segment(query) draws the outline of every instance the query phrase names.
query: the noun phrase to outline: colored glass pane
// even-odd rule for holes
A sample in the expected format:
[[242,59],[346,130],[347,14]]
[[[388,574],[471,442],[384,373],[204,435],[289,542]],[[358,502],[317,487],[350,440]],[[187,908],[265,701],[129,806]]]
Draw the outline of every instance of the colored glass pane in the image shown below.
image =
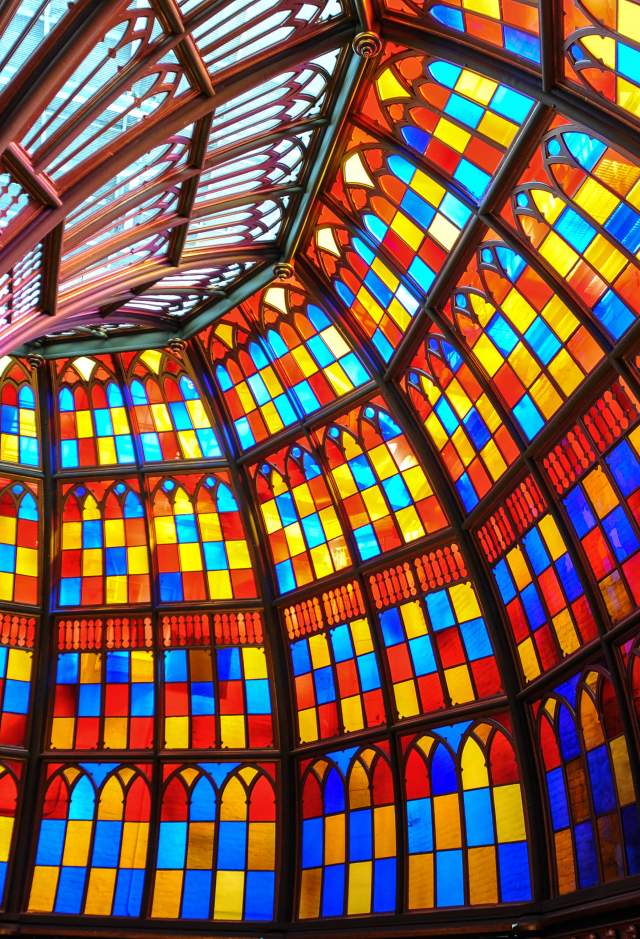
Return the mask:
[[636,19],[638,15],[637,4],[630,0],[583,0],[579,3],[574,0],[564,0],[563,6],[564,22],[564,74],[568,80],[595,93],[595,96],[616,105],[628,114],[640,120],[640,45]]
[[132,413],[139,437],[145,462],[219,458],[222,454],[206,408],[196,385],[177,356],[157,350],[146,350],[135,357],[131,354],[122,354],[127,371],[132,404]]
[[0,613],[0,745],[25,747],[27,743],[27,729],[31,704],[31,695],[33,672],[33,652],[36,633],[36,618],[7,613]]
[[591,606],[585,594],[583,583],[555,519],[533,478],[528,476],[519,486],[505,497],[504,503],[476,533],[482,549],[494,577],[498,595],[507,617],[525,681],[531,681],[596,637],[597,630]]
[[529,0],[445,0],[384,0],[384,7],[391,12],[398,12],[407,16],[420,18],[426,15],[437,29],[444,28],[463,35],[467,41],[484,43],[531,65],[538,65],[540,60],[539,17],[537,2]]
[[566,519],[581,549],[581,556],[597,585],[611,622],[615,624],[633,612],[640,602],[640,427],[638,423],[640,405],[624,383],[617,381],[595,402],[544,459],[544,466],[565,510]]
[[164,647],[162,685],[164,700],[163,745],[165,749],[235,749],[269,747],[274,743],[271,682],[263,640],[262,618],[258,612],[234,613],[225,614],[187,614],[162,618],[162,630]]
[[220,318],[202,334],[201,340],[212,363],[214,375],[241,448],[246,450],[296,422],[298,418],[293,402],[282,386],[264,344],[243,309],[236,308]]
[[411,289],[396,275],[388,264],[357,234],[352,233],[327,206],[320,204],[313,239],[307,249],[310,260],[320,269],[333,293],[337,294],[347,311],[352,314],[361,331],[372,343],[383,360],[388,362],[420,306],[418,294]]
[[351,132],[336,183],[330,191],[335,198],[349,207],[370,238],[380,246],[381,256],[403,273],[408,275],[422,295],[427,293],[472,214],[469,206],[430,174],[419,168],[394,148],[383,149],[375,137],[357,129]]
[[284,614],[289,640],[289,652],[295,692],[299,743],[307,743],[352,732],[385,723],[385,715],[380,673],[369,621],[358,583],[353,582],[285,609]]
[[134,917],[140,915],[146,862],[150,814],[149,767],[143,764],[94,763],[74,764],[51,763],[47,766],[44,798],[38,829],[37,845],[28,906],[29,912],[100,915]]
[[276,766],[268,763],[251,764],[203,762],[195,765],[166,764],[164,771],[158,844],[155,866],[151,916],[169,919],[183,919],[247,921],[272,920],[274,912],[277,807],[275,794]]
[[500,714],[499,721],[467,721],[433,729],[421,736],[403,738],[405,795],[407,808],[408,906],[410,910],[527,901],[532,894],[526,829],[519,769],[511,740],[509,716]]
[[567,399],[578,390],[588,374],[603,357],[603,351],[587,329],[540,275],[535,272],[525,259],[490,231],[479,246],[444,308],[444,313],[458,336],[470,350],[474,359],[487,375],[504,405],[510,410],[526,440],[532,440]]
[[211,475],[187,474],[176,477],[151,477],[149,481],[155,537],[160,602],[237,599],[256,596],[256,586],[243,523],[227,472],[222,471]]
[[14,831],[18,800],[21,784],[22,764],[12,760],[3,760],[0,766],[0,904],[4,905],[8,869],[14,845]]
[[295,397],[303,414],[307,415],[366,384],[369,376],[360,359],[326,311],[310,299],[304,290],[295,283],[283,286],[273,284],[263,293],[261,315],[266,343],[287,379],[287,386]]
[[334,484],[351,527],[361,559],[366,560],[447,527],[447,519],[437,497],[408,440],[385,408],[380,398],[375,398],[370,403],[354,409],[328,426],[323,433],[324,451]]
[[58,604],[63,607],[143,603],[150,601],[149,559],[145,512],[137,483],[133,480],[119,481],[97,480],[81,484],[64,483],[60,488],[61,504],[60,577],[58,591]]
[[406,49],[394,53],[393,48],[386,48],[386,55],[367,94],[362,110],[363,118],[389,133],[464,189],[476,202],[480,200],[533,106],[533,100],[507,85],[467,68]]
[[56,363],[57,381],[57,419],[59,438],[59,458],[61,469],[119,464],[133,464],[135,460],[133,441],[121,386],[114,372],[113,362],[110,356],[90,357],[82,356],[71,360],[61,360]]
[[5,356],[0,359],[0,461],[34,467],[38,466],[40,462],[34,381],[27,371],[27,367],[18,359]]
[[627,689],[636,717],[637,721],[640,722],[640,635],[634,635],[623,641],[619,647],[619,652],[623,663]]
[[299,889],[298,914],[302,920],[339,916],[393,912],[396,907],[396,839],[395,798],[387,744],[383,742],[375,745],[330,752],[314,760],[303,760],[300,765],[301,781],[301,877]]
[[640,872],[640,853],[637,848],[640,818],[619,708],[612,685],[603,671],[590,670],[582,676],[576,675],[558,686],[550,696],[534,705],[537,723],[544,781],[553,840],[557,889],[562,894]]
[[503,690],[490,638],[474,586],[468,578],[464,560],[456,544],[370,576],[370,584],[379,619],[397,719],[402,720],[494,696]]
[[329,489],[319,462],[304,441],[299,442],[274,454],[253,469],[254,483],[269,544],[279,590],[284,593],[345,568],[351,564],[351,558]]
[[640,313],[640,172],[640,167],[579,125],[566,123],[565,118],[557,117],[513,192],[510,200],[503,210],[503,216],[538,253],[544,262],[561,280],[566,282],[580,302],[615,341],[629,330]]
[[51,749],[73,750],[116,749],[144,750],[153,747],[154,727],[154,655],[151,649],[151,619],[120,617],[116,623],[96,618],[89,620],[59,620],[58,625],[58,646],[49,745]]
[[35,606],[39,598],[39,543],[40,535],[39,488],[35,482],[13,480],[6,477],[0,477],[0,600]]
[[459,498],[465,510],[470,511],[484,498],[518,456],[519,449],[512,436],[504,425],[491,400],[459,353],[433,326],[420,347],[402,380],[402,386],[429,436],[454,484]]

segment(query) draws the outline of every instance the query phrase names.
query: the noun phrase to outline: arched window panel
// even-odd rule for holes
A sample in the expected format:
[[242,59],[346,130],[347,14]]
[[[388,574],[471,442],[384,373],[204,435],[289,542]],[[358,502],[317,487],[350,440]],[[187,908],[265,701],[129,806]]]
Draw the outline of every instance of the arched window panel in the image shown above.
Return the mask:
[[16,603],[28,606],[37,606],[40,596],[40,508],[41,492],[39,482],[1,476],[0,481],[0,602]]
[[542,773],[554,853],[556,890],[561,895],[640,873],[640,817],[619,707],[610,678],[601,668],[589,668],[582,674],[576,674],[533,705]]
[[368,89],[362,110],[364,118],[384,131],[392,133],[398,140],[443,173],[477,202],[482,198],[533,106],[534,100],[509,86],[470,69],[393,44],[387,44],[375,78]]
[[640,313],[640,266],[638,262],[640,247],[640,166],[579,125],[557,115],[502,211],[502,216],[537,253],[554,274],[567,285],[582,305],[614,340],[620,339],[632,326]]
[[[106,146],[111,146],[125,133],[190,89],[190,85],[173,50],[162,52],[161,40],[166,37],[150,4],[134,1],[122,13],[59,88],[54,88],[39,121],[26,132],[21,142],[38,166],[44,168],[55,179],[60,179]],[[110,92],[107,106],[103,101],[107,88]],[[146,60],[147,64],[141,76],[139,66]]]
[[330,192],[350,213],[379,248],[382,257],[404,274],[408,275],[420,295],[426,295],[472,214],[468,205],[431,175],[401,154],[360,129],[354,128],[347,141],[340,171]]
[[42,802],[34,822],[37,826],[37,841],[27,912],[96,916],[135,917],[140,916],[149,836],[151,765],[143,763],[86,762],[81,763],[46,763]]
[[473,581],[469,577],[465,560],[458,545],[453,543],[369,576],[369,586],[378,615],[397,720],[403,720],[495,696],[502,692],[502,683],[485,619]]
[[444,315],[490,381],[501,401],[514,417],[526,440],[532,440],[560,408],[579,389],[586,377],[603,357],[603,350],[587,329],[547,283],[522,256],[489,229],[444,306]]
[[633,3],[617,0],[611,3],[604,3],[600,0],[564,0],[563,7],[564,37],[564,74],[568,82],[589,93],[603,103],[610,102],[627,114],[640,120],[640,46],[637,28],[634,18],[637,14]]
[[154,682],[154,661],[151,616],[122,616],[108,618],[98,617],[58,618],[56,622],[57,652],[48,747],[53,750],[147,750],[153,747],[155,703]]
[[3,759],[0,763],[0,906],[4,907],[6,896],[7,874],[12,861],[16,842],[15,822],[19,800],[22,788],[23,763],[19,761]]
[[638,424],[640,405],[624,381],[620,379],[607,388],[544,458],[544,468],[564,510],[566,521],[580,548],[583,562],[596,584],[612,624],[618,623],[637,610],[640,603],[640,430]]
[[163,731],[161,745],[166,750],[196,749],[200,750],[265,748],[274,746],[273,683],[264,644],[262,615],[257,611],[232,611],[228,612],[163,615],[160,622],[163,650]]
[[280,450],[250,470],[267,537],[279,592],[286,593],[351,566],[352,559],[323,469],[306,441],[300,440]]
[[396,841],[395,794],[387,741],[330,752],[322,756],[301,761],[299,786],[301,806],[300,864],[298,894],[298,917],[303,920],[376,913],[393,913],[396,908]]
[[62,469],[131,464],[135,463],[135,451],[121,383],[115,372],[112,356],[106,355],[92,357],[82,356],[72,359],[58,359],[55,364],[56,408],[59,465]]
[[277,797],[277,766],[273,763],[231,762],[203,762],[196,764],[166,763],[163,768],[160,823],[152,893],[151,917],[168,920],[267,921],[273,920],[276,878],[278,802]]
[[372,630],[358,582],[353,581],[283,609],[283,617],[288,639],[290,664],[295,694],[298,743],[305,744],[382,725],[386,722],[379,664],[375,650]]
[[38,435],[38,416],[36,400],[37,385],[34,373],[23,360],[3,355],[0,359],[0,461],[30,467],[38,467],[40,463],[40,451]]
[[290,124],[304,120],[309,120],[326,112],[330,98],[329,84],[342,59],[341,50],[335,49],[316,57],[299,63],[274,77],[258,83],[215,109],[207,151],[207,157],[234,144],[278,130],[286,133]]
[[465,510],[470,511],[483,499],[518,457],[520,449],[496,410],[494,404],[460,354],[442,335],[436,327],[432,325],[401,380],[401,386],[417,416],[421,421],[455,487],[456,492]]
[[313,236],[306,249],[307,258],[320,270],[332,295],[337,295],[348,313],[354,320],[357,327],[373,345],[383,361],[388,362],[421,305],[420,293],[400,279],[360,235],[348,229],[326,205],[319,203]]
[[149,349],[139,353],[122,353],[122,361],[125,367],[131,400],[132,417],[139,439],[145,463],[198,459],[220,459],[222,453],[209,411],[204,402],[200,390],[178,356],[166,350]]
[[34,667],[33,663],[36,635],[39,629],[38,617],[0,611],[0,746],[26,747],[27,743],[27,732],[31,707],[31,691]]
[[[62,265],[59,289],[61,303],[76,301],[84,294],[88,294],[86,302],[93,303],[96,291],[100,288],[100,302],[104,303],[118,300],[130,294],[130,289],[122,284],[122,280],[131,270],[146,261],[160,261],[166,258],[168,250],[170,231],[163,231],[146,235],[133,243],[120,247],[115,247],[111,252],[88,263],[68,261]],[[104,249],[108,251],[108,244]]]
[[155,540],[155,558],[158,580],[159,599],[161,603],[175,603],[256,598],[257,589],[244,527],[228,471],[207,474],[182,474],[174,476],[149,477],[148,481]]
[[27,63],[31,57],[48,37],[77,4],[77,0],[73,0],[67,4],[59,4],[53,0],[40,0],[35,4],[30,0],[20,0],[15,6],[11,16],[4,26],[2,55],[0,57],[0,82],[3,88]]
[[465,721],[431,729],[427,733],[402,738],[404,795],[406,800],[408,866],[407,907],[414,910],[529,901],[532,896],[530,865],[520,770],[515,753],[509,715],[504,713],[487,720]]
[[462,36],[471,44],[487,45],[494,53],[506,54],[528,66],[538,69],[540,62],[539,13],[537,0],[516,0],[512,4],[506,0],[495,0],[482,4],[469,0],[384,0],[383,6],[391,13],[399,13],[407,17],[420,19],[424,17],[436,31],[443,29]]
[[289,204],[289,196],[286,195],[222,209],[209,215],[197,216],[189,224],[184,246],[186,262],[196,253],[231,246],[271,243],[276,239],[282,227]]
[[289,134],[261,144],[228,160],[216,163],[201,174],[195,198],[195,206],[213,205],[246,193],[268,189],[275,186],[293,185],[298,179],[303,170],[311,141],[316,138],[311,130]]
[[248,0],[239,0],[204,16],[206,5],[195,0],[181,0],[179,6],[190,22],[193,15],[193,38],[210,74],[216,78],[227,69],[259,55],[276,46],[282,46],[295,35],[295,39],[310,38],[321,24],[343,13],[341,0],[315,0],[311,3],[288,0],[272,0],[264,7],[256,6]]
[[57,590],[57,602],[60,607],[71,607],[127,605],[150,602],[149,553],[145,509],[137,481],[133,479],[117,480],[96,480],[79,483],[62,483],[60,487],[59,578]]
[[528,476],[504,498],[503,503],[476,532],[481,551],[494,578],[497,595],[505,613],[516,649],[522,676],[526,683],[533,680],[597,637],[597,628],[590,602],[586,596],[581,573],[577,570],[553,514],[532,476]]
[[626,688],[637,720],[640,724],[640,635],[632,635],[620,643],[618,647],[618,651],[623,664]]
[[359,356],[332,318],[301,285],[294,281],[284,285],[272,284],[262,293],[261,312],[261,323],[268,347],[287,378],[288,386],[295,396],[304,415],[308,415],[341,397],[354,391],[366,384],[370,377]]
[[449,524],[443,508],[409,441],[389,413],[381,397],[375,397],[336,419],[317,434],[344,512],[351,527],[360,559],[366,561],[388,551],[410,543],[446,528]]
[[65,238],[77,235],[88,227],[93,227],[99,217],[111,218],[121,216],[128,202],[135,193],[136,198],[145,189],[158,181],[162,177],[172,175],[186,165],[190,155],[194,126],[193,123],[147,151],[126,167],[96,189],[65,217]]
[[295,423],[299,420],[294,403],[278,377],[262,339],[256,331],[244,308],[237,307],[218,319],[199,336],[205,352],[212,364],[212,370],[241,450],[247,450]]

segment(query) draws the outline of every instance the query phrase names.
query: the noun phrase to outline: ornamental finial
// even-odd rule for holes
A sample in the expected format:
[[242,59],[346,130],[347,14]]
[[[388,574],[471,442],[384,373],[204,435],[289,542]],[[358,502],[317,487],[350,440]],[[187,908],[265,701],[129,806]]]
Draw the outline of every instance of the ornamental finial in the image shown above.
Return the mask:
[[353,49],[356,54],[366,59],[373,58],[379,54],[382,48],[382,43],[378,34],[371,31],[365,31],[356,35],[352,44]]

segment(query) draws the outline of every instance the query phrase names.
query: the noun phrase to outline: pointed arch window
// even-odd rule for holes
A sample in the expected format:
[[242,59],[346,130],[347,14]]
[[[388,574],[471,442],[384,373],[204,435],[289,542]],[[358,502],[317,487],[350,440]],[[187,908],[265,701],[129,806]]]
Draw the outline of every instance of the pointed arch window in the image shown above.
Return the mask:
[[146,603],[150,601],[149,556],[144,506],[135,480],[96,480],[81,484],[65,483],[61,485],[60,576],[57,601],[61,607]]
[[15,842],[14,832],[19,796],[21,792],[23,763],[13,760],[3,760],[0,764],[0,903],[4,908],[8,868],[12,858]]
[[269,763],[218,763],[204,762],[195,765],[170,763],[164,766],[159,834],[152,898],[152,917],[166,919],[252,921],[268,921],[274,917],[277,806],[275,792],[276,766]]
[[32,606],[38,605],[39,597],[40,545],[40,488],[36,482],[20,481],[6,477],[0,477],[0,600]]
[[37,414],[34,377],[29,373],[27,365],[17,358],[3,356],[0,360],[0,460],[7,463],[18,464],[30,467],[40,466],[40,450],[38,436]]
[[32,687],[34,647],[40,620],[34,616],[7,613],[0,613],[0,745],[6,746],[25,747],[27,743],[27,731],[32,703]]

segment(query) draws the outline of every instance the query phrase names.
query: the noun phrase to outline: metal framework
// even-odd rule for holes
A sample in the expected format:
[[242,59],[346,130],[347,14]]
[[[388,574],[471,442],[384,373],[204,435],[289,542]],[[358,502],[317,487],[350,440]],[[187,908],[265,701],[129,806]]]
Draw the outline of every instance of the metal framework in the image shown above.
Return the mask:
[[[523,687],[500,610],[472,534],[524,475],[532,474],[579,569],[585,565],[542,470],[543,455],[577,419],[575,399],[563,405],[531,443],[525,439],[511,411],[496,401],[500,418],[520,447],[519,457],[475,508],[464,514],[436,453],[399,388],[401,377],[431,322],[447,337],[456,338],[439,309],[489,227],[497,231],[565,301],[606,350],[602,360],[585,379],[577,401],[588,403],[619,376],[640,396],[640,383],[629,361],[640,348],[640,323],[616,344],[593,321],[569,287],[558,284],[549,267],[512,235],[497,213],[557,112],[592,128],[633,159],[640,153],[640,132],[634,122],[564,81],[560,60],[560,7],[552,0],[541,0],[542,62],[540,72],[500,56],[495,49],[360,0],[326,23],[314,23],[277,49],[265,48],[255,58],[211,70],[195,36],[208,15],[224,10],[225,2],[202,4],[184,17],[176,0],[148,0],[163,35],[135,65],[136,75],[170,53],[176,57],[190,87],[127,134],[124,144],[112,146],[52,182],[46,169],[66,145],[54,135],[32,160],[17,143],[42,113],[52,88],[61,86],[127,4],[80,0],[0,97],[0,163],[26,192],[33,211],[0,242],[0,278],[41,244],[43,274],[37,307],[24,317],[8,315],[0,327],[0,351],[28,355],[38,374],[40,415],[54,413],[53,359],[172,345],[203,386],[218,428],[228,421],[213,369],[194,336],[274,278],[274,265],[292,265],[299,280],[318,294],[365,359],[372,376],[368,383],[242,454],[230,433],[224,435],[222,455],[241,500],[243,520],[253,539],[252,559],[263,601],[243,605],[263,608],[277,696],[278,746],[251,757],[281,760],[280,864],[276,922],[262,928],[137,922],[131,927],[101,918],[66,917],[62,920],[23,912],[33,844],[21,838],[11,867],[12,886],[6,912],[0,914],[0,933],[7,935],[98,935],[128,937],[151,935],[292,936],[560,936],[576,930],[635,923],[640,915],[640,877],[581,892],[579,901],[552,897],[550,835],[540,823],[529,830],[534,900],[505,911],[469,909],[304,925],[294,919],[295,873],[299,848],[293,833],[300,794],[296,768],[298,757],[326,752],[337,743],[295,746],[293,697],[282,624],[291,596],[279,597],[263,545],[265,535],[250,484],[249,467],[274,449],[322,426],[377,390],[434,482],[452,524],[448,536],[461,544],[484,604],[504,686],[504,695],[456,708],[455,719],[510,711],[529,818],[543,818],[529,705],[584,664],[604,662],[620,700],[634,783],[640,792],[640,755],[637,729],[616,646],[639,631],[640,610],[610,629],[602,597],[586,577],[586,593],[597,618],[597,638]],[[375,66],[376,36],[474,68],[530,95],[536,103],[518,139],[491,182],[389,363],[384,363],[369,339],[331,296],[303,252],[319,193],[338,217],[348,217],[324,186],[339,166],[349,114],[357,112]],[[276,238],[189,250],[189,236],[199,221],[255,202],[253,191],[197,201],[208,176],[255,148],[278,143],[295,132],[311,135],[296,181],[261,186],[259,198],[288,201]],[[339,50],[325,100],[317,113],[211,151],[207,148],[217,113],[235,99],[288,70],[295,72],[331,50]],[[109,255],[163,234],[163,253],[101,275],[99,265],[107,255],[99,234],[117,216],[107,208],[84,222],[68,225],[100,186],[192,124],[185,158],[160,179],[118,202],[118,212],[144,212],[147,201],[173,192],[160,213],[108,237]],[[81,478],[85,472],[55,471],[51,423],[44,418],[39,429],[43,455],[42,470],[21,469],[25,479],[39,479],[44,489],[42,543],[55,557],[55,521],[60,515],[57,481]],[[51,687],[55,607],[51,600],[55,568],[45,562],[34,701],[43,704]],[[47,730],[47,707],[36,706],[31,726],[20,825],[28,832],[37,795]],[[390,738],[396,791],[400,792],[401,735],[443,724],[443,712],[348,735],[350,744]],[[138,447],[134,467],[96,469],[95,478],[136,477],[141,484],[151,474],[177,471],[173,463],[145,464]],[[150,302],[166,293],[166,278],[195,275],[187,287],[170,285],[172,297],[194,299],[176,318]],[[443,543],[441,535],[432,535],[384,556],[387,565]],[[349,568],[373,614],[366,577],[383,564],[379,558]],[[489,379],[457,340],[459,352],[483,390],[490,390]],[[20,0],[0,2],[0,31],[10,22]],[[149,609],[159,652],[159,602],[154,592]],[[353,559],[359,556],[343,509],[338,509]],[[404,858],[402,805],[396,805],[399,857]],[[157,734],[149,758],[157,768],[165,755]],[[93,104],[95,112],[119,90],[108,86]],[[319,591],[315,582],[296,591],[296,602]],[[322,579],[323,591],[345,580],[344,572]],[[190,462],[189,468],[219,468],[221,460]],[[383,687],[387,715],[392,715],[388,675]],[[97,278],[72,280],[97,264]],[[81,111],[73,118],[76,130],[91,118]],[[142,910],[151,908],[149,875]],[[373,639],[379,654],[383,643],[378,629]],[[99,241],[86,252],[82,246],[95,235]],[[369,131],[366,119],[355,117],[354,122]],[[157,826],[159,788],[154,793]],[[109,759],[127,754],[109,751]]]

